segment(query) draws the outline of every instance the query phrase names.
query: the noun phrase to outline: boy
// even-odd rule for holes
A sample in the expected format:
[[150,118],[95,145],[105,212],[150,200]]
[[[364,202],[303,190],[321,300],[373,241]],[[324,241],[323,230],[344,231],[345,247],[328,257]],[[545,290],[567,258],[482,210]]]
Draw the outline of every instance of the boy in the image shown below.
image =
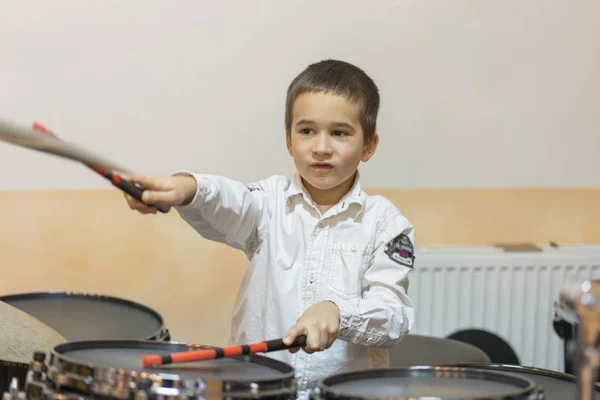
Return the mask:
[[375,129],[380,97],[376,85],[362,70],[346,62],[327,60],[310,65],[288,87],[285,117],[286,145],[298,171],[293,178],[274,176],[247,186],[223,177],[182,172],[164,178],[135,176],[131,179],[144,189],[143,204],[126,195],[129,207],[143,213],[155,213],[156,209],[146,204],[163,204],[175,206],[182,218],[202,236],[244,251],[251,262],[234,305],[231,344],[244,344],[283,337],[288,345],[299,335],[307,335],[307,343],[303,351],[284,351],[265,354],[295,367],[300,397],[320,379],[333,374],[354,369],[387,367],[389,363],[387,348],[396,344],[410,331],[414,315],[413,306],[407,295],[408,275],[414,265],[413,226],[389,201],[380,196],[369,196],[361,190],[358,168],[360,162],[367,162],[375,153],[379,139]]

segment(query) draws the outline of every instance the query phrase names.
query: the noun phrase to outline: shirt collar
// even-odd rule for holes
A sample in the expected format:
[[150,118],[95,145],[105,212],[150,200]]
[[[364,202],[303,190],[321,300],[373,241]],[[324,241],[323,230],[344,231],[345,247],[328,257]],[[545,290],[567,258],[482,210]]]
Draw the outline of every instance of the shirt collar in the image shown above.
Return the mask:
[[[287,200],[292,197],[298,195],[302,195],[305,193],[305,189],[303,184],[302,184],[300,176],[298,172],[296,172],[293,177],[287,190],[286,195],[286,200]],[[308,195],[307,191],[306,194]]]
[[[355,180],[353,185],[351,188],[335,206],[337,212],[341,212],[347,210],[351,204],[358,204],[362,210],[365,206],[367,195],[362,189],[360,182],[360,174],[357,169]],[[313,205],[314,202],[303,184],[300,176],[298,172],[296,172],[286,192],[286,201],[295,196],[301,195],[307,203]]]

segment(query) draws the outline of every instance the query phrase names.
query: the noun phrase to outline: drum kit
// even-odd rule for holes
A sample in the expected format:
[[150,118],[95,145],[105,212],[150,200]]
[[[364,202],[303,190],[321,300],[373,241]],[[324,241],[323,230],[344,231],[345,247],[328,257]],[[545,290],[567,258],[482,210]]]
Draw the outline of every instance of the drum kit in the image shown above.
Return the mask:
[[[299,396],[293,367],[260,354],[232,355],[217,347],[174,342],[160,315],[147,307],[124,299],[101,295],[50,292],[18,294],[0,297],[0,391],[3,400],[136,400],[247,399],[291,400]],[[431,365],[416,365],[344,372],[321,379],[306,395],[312,400],[426,399],[487,400],[585,400],[600,399],[600,387],[596,382],[600,356],[599,345],[600,323],[600,281],[584,280],[567,286],[561,292],[556,311],[579,328],[574,349],[577,368],[576,375],[528,367],[487,363],[432,363],[430,353],[427,358]],[[64,142],[54,135],[42,136],[38,129],[30,129],[0,120],[0,140],[82,162],[107,178],[118,188],[140,198],[141,192],[132,191],[114,171],[123,169],[91,153]],[[221,358],[201,361],[169,362],[159,365],[145,366],[141,361],[148,353],[169,359],[173,354],[211,350]],[[245,350],[251,346],[236,346]]]
[[[292,400],[298,397],[294,367],[263,355],[251,354],[199,361],[175,362],[147,367],[140,361],[149,354],[167,356],[202,350],[214,350],[218,355],[219,347],[173,342],[162,318],[157,312],[139,304],[115,297],[76,293],[50,292],[0,296],[0,388],[3,394],[2,400],[124,400],[271,399]],[[311,400],[429,399],[563,400],[568,399],[590,400],[600,398],[600,386],[595,382],[599,357],[598,340],[600,329],[600,281],[583,281],[580,285],[562,290],[560,298],[560,314],[579,326],[577,355],[578,375],[522,366],[472,362],[442,363],[431,365],[419,365],[413,357],[411,366],[351,371],[326,377],[307,392]],[[448,357],[440,354],[439,360],[448,361]],[[427,361],[433,361],[431,354],[427,354]],[[448,347],[456,342],[448,339]]]

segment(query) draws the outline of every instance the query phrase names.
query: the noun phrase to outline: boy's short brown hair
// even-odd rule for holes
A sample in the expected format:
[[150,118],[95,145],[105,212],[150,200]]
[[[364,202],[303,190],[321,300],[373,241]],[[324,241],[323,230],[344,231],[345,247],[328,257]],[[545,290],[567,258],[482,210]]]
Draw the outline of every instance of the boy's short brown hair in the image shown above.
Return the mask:
[[361,69],[347,62],[336,60],[325,60],[310,65],[293,80],[287,90],[285,117],[285,126],[287,134],[291,133],[292,116],[294,103],[298,96],[307,92],[323,92],[343,96],[350,102],[359,106],[361,114],[360,119],[362,129],[364,133],[364,142],[369,143],[376,131],[376,123],[380,102],[379,91],[373,80]]

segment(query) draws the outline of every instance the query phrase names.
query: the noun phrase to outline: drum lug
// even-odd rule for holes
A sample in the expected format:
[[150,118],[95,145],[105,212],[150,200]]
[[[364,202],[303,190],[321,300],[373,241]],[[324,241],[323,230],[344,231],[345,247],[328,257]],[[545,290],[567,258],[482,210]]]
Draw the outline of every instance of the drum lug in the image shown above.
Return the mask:
[[40,400],[46,397],[47,385],[46,387],[47,371],[47,366],[45,362],[47,355],[44,351],[36,351],[34,354],[33,359],[26,377],[24,391],[24,396],[29,400]]
[[28,380],[36,381],[40,381],[44,378],[47,371],[47,367],[45,363],[46,357],[46,353],[37,350],[34,354],[33,361],[30,367],[30,371],[28,374]]
[[46,397],[46,393],[49,389],[46,386],[42,381],[29,381],[26,385],[26,398],[29,400],[40,400]]

